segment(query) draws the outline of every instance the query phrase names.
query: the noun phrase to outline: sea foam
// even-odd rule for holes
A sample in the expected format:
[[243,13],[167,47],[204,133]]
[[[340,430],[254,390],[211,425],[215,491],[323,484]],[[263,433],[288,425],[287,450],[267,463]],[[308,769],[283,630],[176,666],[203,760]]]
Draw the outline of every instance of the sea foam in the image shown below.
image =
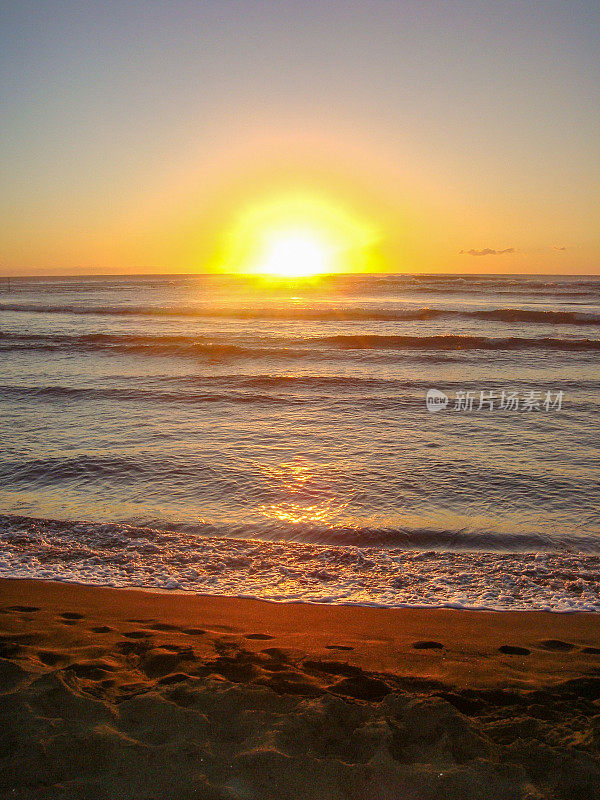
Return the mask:
[[335,546],[205,537],[174,530],[160,530],[115,524],[73,523],[4,516],[0,522],[0,577],[39,579],[126,588],[179,591],[258,598],[271,601],[357,604],[384,607],[443,608],[506,611],[542,610],[555,612],[600,611],[600,556],[560,552],[530,553],[452,552],[371,547]]

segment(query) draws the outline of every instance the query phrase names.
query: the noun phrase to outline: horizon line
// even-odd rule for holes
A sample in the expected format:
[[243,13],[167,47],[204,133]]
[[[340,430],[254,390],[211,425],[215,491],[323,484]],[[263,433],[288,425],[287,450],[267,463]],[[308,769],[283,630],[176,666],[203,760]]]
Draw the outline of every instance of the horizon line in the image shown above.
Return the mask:
[[36,278],[40,279],[67,278],[80,279],[136,278],[220,277],[257,278],[286,282],[310,281],[319,278],[339,276],[344,277],[358,276],[362,277],[371,276],[441,276],[448,275],[465,277],[474,276],[505,277],[512,276],[535,277],[568,277],[573,278],[596,277],[600,278],[600,272],[584,272],[580,273],[560,272],[473,272],[441,271],[437,272],[425,271],[395,272],[378,271],[360,272],[328,272],[311,275],[297,276],[276,275],[269,273],[235,272],[195,272],[137,272],[59,273],[51,273],[0,274],[0,281],[21,280]]

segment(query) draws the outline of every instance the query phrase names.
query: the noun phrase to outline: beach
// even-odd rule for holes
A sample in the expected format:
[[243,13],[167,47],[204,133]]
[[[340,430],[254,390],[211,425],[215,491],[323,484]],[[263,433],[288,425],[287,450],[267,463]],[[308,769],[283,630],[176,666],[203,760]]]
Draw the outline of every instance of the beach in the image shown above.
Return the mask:
[[0,1],[0,150],[3,196],[0,218],[0,800],[600,800],[600,266],[598,113],[600,2],[299,2],[115,2]]
[[27,580],[4,580],[0,582],[1,796],[21,798],[279,798],[521,798],[592,798],[600,794],[600,616],[592,613],[573,614],[478,612],[443,609],[388,609],[343,605],[272,603],[242,598],[107,588]]

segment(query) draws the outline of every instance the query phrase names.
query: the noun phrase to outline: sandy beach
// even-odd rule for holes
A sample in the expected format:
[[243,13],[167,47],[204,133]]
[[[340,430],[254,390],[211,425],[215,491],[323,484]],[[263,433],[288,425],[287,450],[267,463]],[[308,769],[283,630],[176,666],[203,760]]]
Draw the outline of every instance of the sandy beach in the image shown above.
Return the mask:
[[246,599],[111,589],[35,581],[0,581],[1,796],[9,798],[258,798],[486,798],[590,798],[600,796],[600,618],[593,614],[501,613],[268,603]]

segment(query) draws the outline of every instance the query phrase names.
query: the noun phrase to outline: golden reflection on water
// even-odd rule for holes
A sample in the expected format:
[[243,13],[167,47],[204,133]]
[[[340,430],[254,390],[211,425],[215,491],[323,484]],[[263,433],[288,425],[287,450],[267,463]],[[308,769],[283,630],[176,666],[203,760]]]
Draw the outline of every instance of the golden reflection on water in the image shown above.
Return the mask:
[[283,464],[276,467],[264,467],[263,471],[270,485],[269,489],[282,496],[277,502],[259,506],[259,513],[270,519],[290,523],[317,523],[326,524],[334,522],[348,505],[348,501],[344,501],[334,494],[334,490],[321,479],[313,466],[296,464]]

